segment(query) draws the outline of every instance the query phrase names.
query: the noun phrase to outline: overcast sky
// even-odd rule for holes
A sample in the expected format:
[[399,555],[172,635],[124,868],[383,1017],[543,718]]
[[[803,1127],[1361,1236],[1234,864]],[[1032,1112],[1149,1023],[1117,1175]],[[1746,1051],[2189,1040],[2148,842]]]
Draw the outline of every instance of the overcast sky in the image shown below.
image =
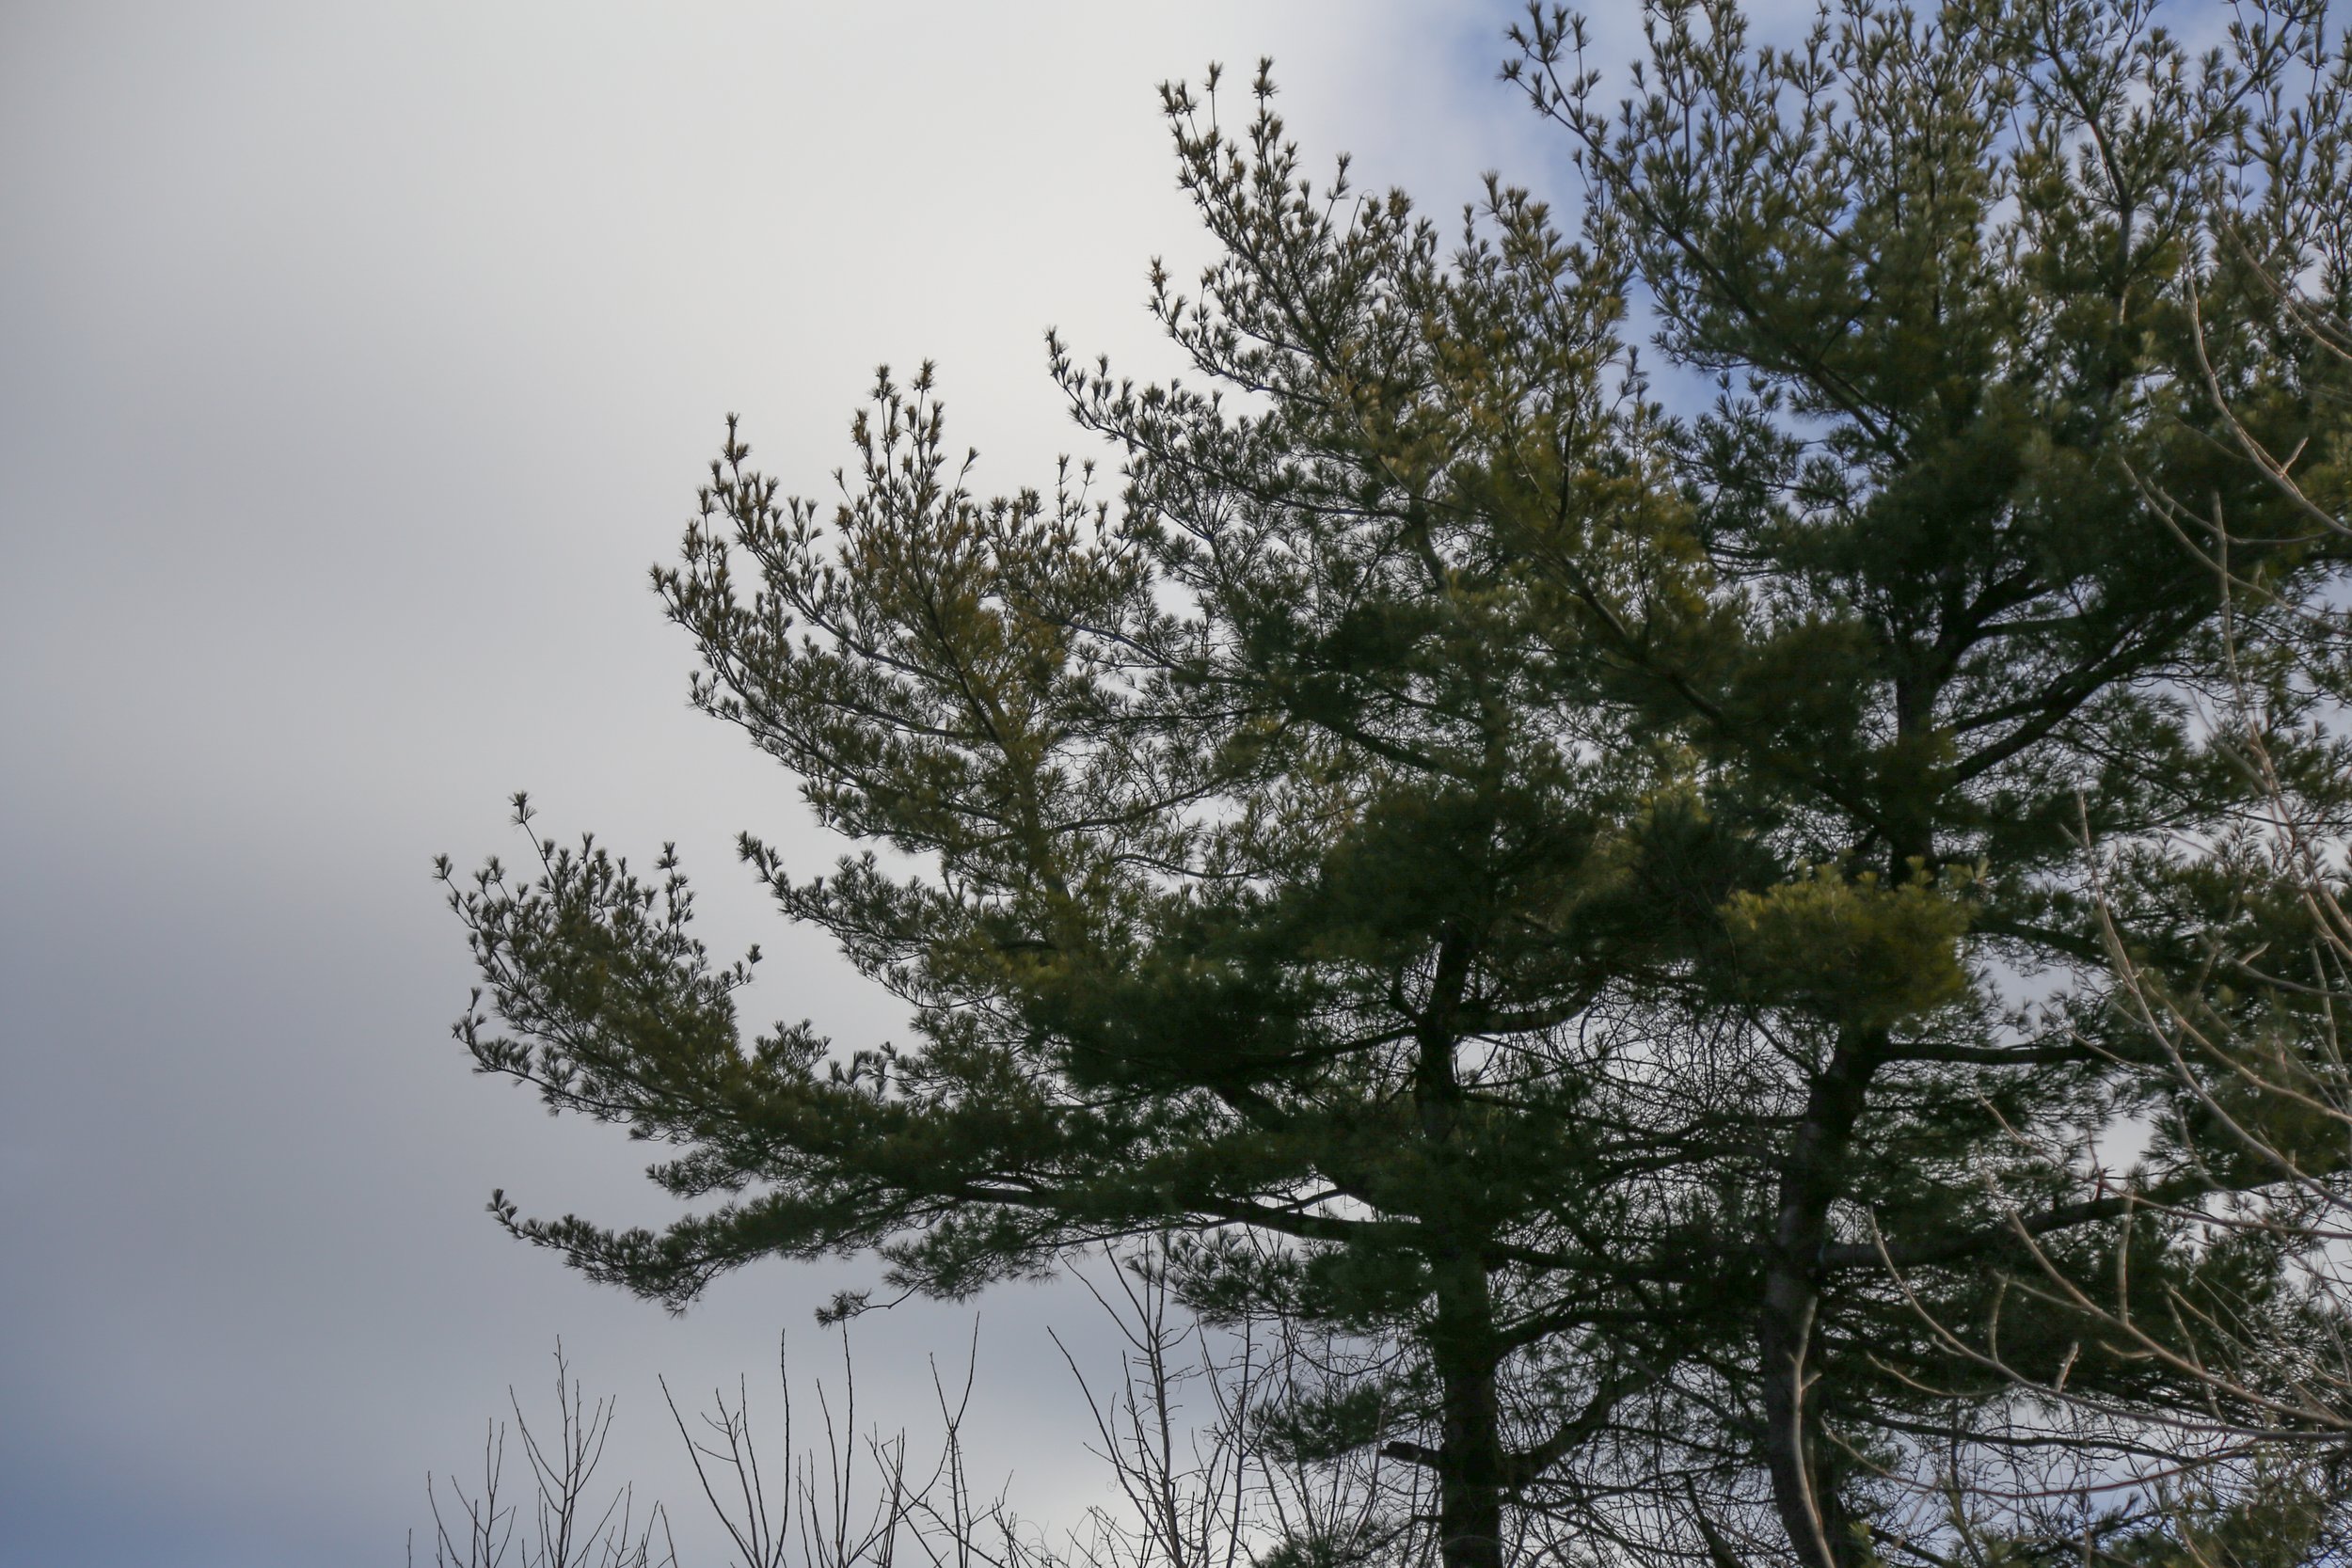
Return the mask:
[[[779,1329],[811,1365],[830,1354],[810,1311],[870,1268],[762,1265],[727,1280],[683,1321],[586,1282],[498,1233],[481,1205],[502,1183],[528,1209],[659,1220],[636,1149],[608,1130],[549,1121],[525,1091],[469,1076],[449,1032],[470,975],[427,863],[514,849],[503,800],[528,787],[556,832],[588,830],[636,854],[679,841],[716,950],[767,949],[756,1016],[809,1017],[853,1044],[900,1029],[828,952],[769,916],[728,847],[752,828],[818,869],[836,851],[806,826],[790,781],[683,703],[691,653],[645,588],[646,564],[671,554],[727,411],[788,486],[821,495],[875,363],[937,359],[953,437],[982,449],[984,488],[1043,483],[1075,432],[1041,373],[1045,326],[1142,374],[1167,371],[1141,308],[1148,259],[1203,253],[1172,180],[1154,84],[1275,55],[1293,129],[1317,160],[1352,148],[1361,184],[1401,183],[1450,214],[1488,167],[1565,198],[1563,147],[1494,77],[1514,5],[1416,0],[1227,4],[293,4],[0,0],[0,1564],[397,1563],[427,1468],[464,1467],[510,1381],[534,1395],[559,1333],[587,1384],[621,1399],[610,1474],[686,1501],[652,1375],[700,1389],[746,1370],[769,1392]],[[1066,1288],[985,1297],[977,1429],[1029,1513],[1066,1513],[1088,1498],[1075,1395],[1043,1335],[1049,1320],[1108,1353]],[[918,1421],[921,1357],[961,1349],[970,1309],[915,1306],[860,1323],[861,1396],[878,1419]]]

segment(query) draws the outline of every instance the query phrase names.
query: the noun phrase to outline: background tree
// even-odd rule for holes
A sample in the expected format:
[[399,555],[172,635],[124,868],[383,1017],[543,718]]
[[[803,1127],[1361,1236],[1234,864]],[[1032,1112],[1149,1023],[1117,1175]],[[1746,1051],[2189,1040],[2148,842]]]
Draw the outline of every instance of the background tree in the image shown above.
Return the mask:
[[[2213,1191],[2170,1203],[2149,1195],[2114,1221],[2113,1275],[2087,1275],[2026,1238],[2003,1272],[2004,1290],[1979,1320],[1934,1323],[1957,1350],[2093,1420],[2113,1415],[2100,1397],[2022,1373],[1999,1349],[2010,1303],[2065,1311],[2106,1342],[2201,1386],[2203,1409],[2176,1440],[2209,1456],[2206,1471],[2187,1482],[2125,1470],[2101,1480],[2132,1497],[2085,1526],[2115,1560],[2157,1560],[2169,1537],[2182,1560],[2296,1564],[2337,1560],[2352,1540],[2352,1503],[2344,1474],[2344,1439],[2352,1434],[2352,1369],[2344,1338],[2352,1088],[2341,1020],[2352,991],[2352,927],[2344,903],[2347,820],[2337,772],[2307,766],[2328,726],[2340,726],[2347,704],[2345,621],[2339,606],[2304,602],[2274,593],[2265,557],[2287,534],[2250,539],[2212,499],[2148,483],[2144,498],[2205,572],[2221,611],[2226,680],[2201,716],[2215,745],[2257,789],[2259,811],[2199,859],[2197,962],[2164,965],[2136,942],[2136,923],[2106,884],[2129,851],[2089,843],[2113,986],[2109,1005],[2150,1052],[2130,1060],[2158,1084],[2137,1119],[2070,1138],[2050,1130],[2030,1143],[2044,1165],[2095,1170],[2117,1164],[2116,1146],[2153,1145],[2171,1164],[2211,1171]],[[2201,367],[2225,436],[2280,493],[2287,521],[2311,541],[2352,537],[2344,436],[2279,453],[2233,411],[2235,394],[2209,360]],[[2183,1296],[2160,1277],[2155,1291],[2123,1289],[2150,1230],[2226,1254],[2258,1235],[2288,1259],[2286,1288],[2274,1294]],[[2304,299],[2271,279],[2321,358],[2352,367],[2352,328]],[[2298,728],[2305,744],[2283,752],[2275,737]],[[2269,276],[2263,261],[2240,252],[2258,278]]]
[[[1407,1466],[1400,1485],[1376,1453],[1336,1465],[1297,1457],[1290,1419],[1295,1393],[1348,1369],[1354,1348],[1300,1335],[1294,1324],[1251,1322],[1222,1330],[1203,1324],[1175,1303],[1160,1246],[1107,1250],[1073,1267],[1119,1335],[1116,1367],[1084,1367],[1063,1351],[1089,1410],[1106,1499],[1075,1520],[1036,1521],[1016,1514],[1005,1492],[986,1492],[988,1457],[964,1437],[980,1343],[977,1319],[961,1374],[932,1361],[933,1417],[923,1434],[862,1425],[850,1333],[840,1324],[835,1373],[796,1385],[780,1345],[779,1394],[755,1420],[747,1379],[690,1416],[662,1380],[662,1397],[711,1518],[731,1546],[730,1568],[884,1568],[909,1560],[959,1568],[1237,1568],[1249,1563],[1305,1565],[1368,1560],[1424,1535],[1415,1520],[1422,1473]],[[628,1517],[637,1487],[617,1487],[600,1511],[591,1485],[618,1411],[612,1399],[583,1403],[577,1384],[561,1380],[555,1433],[534,1428],[510,1392],[515,1425],[491,1424],[478,1490],[428,1481],[437,1568],[682,1568],[661,1505],[634,1534]],[[509,1434],[531,1463],[534,1529],[517,1528],[523,1512],[501,1487]]]
[[[2211,578],[2177,546],[2145,486],[2198,497],[2243,528],[2243,563],[2285,602],[2307,605],[2343,560],[2233,439],[2230,407],[2281,452],[2342,429],[2341,372],[2292,328],[2297,309],[2344,299],[2344,58],[2318,4],[2232,8],[2225,42],[2200,55],[2164,30],[2154,5],[2026,0],[1932,9],[1853,2],[1829,8],[1799,47],[1751,49],[1736,5],[1652,6],[1648,69],[1621,112],[1602,113],[1570,18],[1533,12],[1511,73],[1574,138],[1597,230],[1626,235],[1677,363],[1718,376],[1715,405],[1670,430],[1724,614],[1694,641],[1675,618],[1570,584],[1601,626],[1623,626],[1623,669],[1640,702],[1708,757],[1711,805],[1819,874],[1727,908],[1756,922],[1720,967],[1788,1054],[1764,1074],[1748,1214],[1724,1214],[1754,1242],[1754,1419],[1781,1526],[1802,1560],[1823,1565],[1888,1547],[1892,1500],[1870,1479],[1913,1469],[1925,1447],[2040,1445],[2055,1434],[1996,1397],[1971,1411],[1970,1381],[1891,1322],[1883,1255],[1937,1311],[1965,1318],[2005,1252],[2026,1241],[2090,1267],[2124,1208],[2271,1179],[2155,1156],[2128,1177],[2025,1158],[2015,1128],[2081,1138],[2145,1095],[2096,976],[2106,953],[2070,828],[2119,847],[2129,942],[2156,966],[2189,960],[2203,849],[2261,800],[2185,700],[2223,680]],[[1889,1012],[1865,976],[1904,973],[1852,957],[1872,921],[1851,890],[1867,869],[1888,890],[1962,879],[1966,978],[1940,1006]],[[2140,1249],[2140,1285],[2261,1295],[2280,1263],[2268,1241],[2201,1250],[2175,1233]],[[2130,1355],[2102,1365],[2089,1347],[2066,1375],[2141,1417],[2185,1396]],[[2274,748],[2325,793],[2343,788],[2335,753],[2292,733],[2311,694],[2280,691]],[[2010,1353],[2052,1377],[2080,1338],[2064,1311],[2012,1323]],[[2150,1440],[2145,1430],[2064,1433],[2072,1456]],[[2018,974],[2042,978],[2049,1005],[2020,1012]]]
[[[621,1484],[599,1508],[594,1485],[615,1415],[614,1402],[603,1397],[588,1406],[559,1342],[555,1352],[555,1418],[551,1429],[533,1429],[512,1387],[507,1392],[514,1433],[531,1481],[527,1528],[516,1538],[526,1513],[508,1492],[502,1492],[509,1427],[495,1418],[486,1429],[482,1477],[478,1490],[470,1494],[452,1475],[447,1504],[430,1474],[425,1484],[433,1521],[432,1545],[434,1568],[501,1568],[512,1560],[520,1568],[679,1568],[666,1513],[658,1503],[637,1519],[634,1487]],[[408,1560],[415,1561],[413,1537]]]
[[[878,1248],[893,1287],[960,1295],[1100,1239],[1173,1230],[1185,1298],[1392,1344],[1377,1374],[1295,1413],[1326,1450],[1370,1444],[1434,1477],[1437,1546],[1450,1563],[1499,1563],[1516,1518],[1561,1521],[1593,1551],[1722,1561],[1759,1551],[1820,1566],[1936,1549],[1918,1488],[2062,1442],[2090,1456],[2131,1448],[2198,1389],[2140,1359],[2090,1354],[2070,1365],[2140,1424],[2062,1433],[1926,1326],[1912,1301],[1963,1317],[2018,1236],[2088,1256],[2129,1202],[2209,1190],[2212,1171],[2152,1164],[2128,1194],[2020,1154],[2008,1130],[2097,1126],[2137,1093],[2086,988],[2105,951],[2069,830],[2079,794],[2102,840],[2138,847],[2132,917],[2153,951],[2187,957],[2183,859],[2162,838],[2223,831],[2256,797],[2174,696],[2217,677],[2216,599],[2132,480],[2215,496],[2259,538],[2280,503],[2190,373],[2189,291],[2230,303],[2209,348],[2276,449],[2330,427],[2283,305],[2209,244],[2219,218],[2296,261],[2325,249],[2329,180],[2306,166],[2340,119],[2341,93],[2290,94],[2329,45],[2316,7],[2292,8],[2192,60],[2131,10],[2014,0],[1938,13],[1851,5],[1792,55],[1748,51],[1734,7],[1660,6],[1642,92],[1613,122],[1593,110],[1566,17],[1533,17],[1518,75],[1575,136],[1593,194],[1577,245],[1527,195],[1492,183],[1451,251],[1404,200],[1309,184],[1267,104],[1236,141],[1189,90],[1168,89],[1182,178],[1223,253],[1189,298],[1156,273],[1155,309],[1201,383],[1137,387],[1051,350],[1077,419],[1120,449],[1127,485],[1116,511],[1068,467],[1053,491],[980,501],[949,456],[928,369],[858,419],[858,470],[830,519],[753,468],[732,428],[679,563],[655,581],[705,659],[694,698],[790,768],[827,827],[882,847],[803,882],[755,841],[743,851],[781,902],[911,1006],[922,1044],[838,1054],[803,1026],[742,1039],[733,1000],[749,969],[709,960],[671,859],[649,884],[589,843],[452,890],[485,981],[459,1033],[483,1066],[676,1148],[656,1180],[714,1205],[658,1233],[501,1216],[596,1276],[682,1306],[716,1273],[759,1257]],[[1656,298],[1668,356],[1725,377],[1713,410],[1673,421],[1650,404],[1616,331],[1635,278]],[[2176,1289],[2267,1289],[2282,1259],[2253,1244],[2231,1254],[2156,1249]],[[2260,546],[2280,595],[2321,594],[2341,552],[2312,542]],[[2073,1323],[2052,1312],[2010,1348],[2038,1369],[2066,1357]],[[2046,1017],[2010,1007],[2017,971],[2059,984]]]

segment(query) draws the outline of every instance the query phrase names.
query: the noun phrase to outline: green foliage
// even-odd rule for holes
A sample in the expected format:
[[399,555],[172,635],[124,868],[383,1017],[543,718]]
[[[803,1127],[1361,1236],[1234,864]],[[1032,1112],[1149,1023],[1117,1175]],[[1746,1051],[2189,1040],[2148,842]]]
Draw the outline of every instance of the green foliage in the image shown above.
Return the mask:
[[1316,1465],[1372,1446],[1394,1430],[1397,1392],[1373,1380],[1359,1380],[1339,1387],[1314,1389],[1261,1412],[1251,1433],[1258,1449],[1280,1465]]
[[1928,885],[1923,875],[1891,887],[1881,887],[1873,871],[1848,879],[1835,866],[1819,866],[1800,879],[1778,884],[1763,892],[1739,891],[1723,907],[1724,921],[1742,971],[1755,976],[1756,1004],[1789,1008],[1853,1029],[1883,1029],[1960,1000],[1968,986],[1958,950],[1969,920],[1966,906]]
[[2036,1568],[2090,1561],[2103,1568],[2322,1568],[2341,1560],[2352,1539],[2340,1461],[2289,1449],[2262,1451],[2227,1467],[2228,1479],[2156,1487],[2135,1501],[2085,1520],[2070,1541],[2010,1535],[1975,1537],[1968,1543],[1984,1568]]

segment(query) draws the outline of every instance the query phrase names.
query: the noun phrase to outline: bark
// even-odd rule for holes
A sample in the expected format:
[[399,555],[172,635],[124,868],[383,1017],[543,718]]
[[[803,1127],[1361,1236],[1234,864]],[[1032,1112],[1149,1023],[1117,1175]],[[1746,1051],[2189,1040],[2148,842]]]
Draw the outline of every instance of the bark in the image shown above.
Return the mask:
[[1504,1459],[1501,1438],[1492,1297],[1483,1262],[1472,1256],[1441,1264],[1432,1353],[1440,1386],[1440,1437],[1438,1465],[1440,1560],[1448,1568],[1502,1568]]
[[1496,1379],[1503,1350],[1496,1329],[1483,1222],[1465,1209],[1472,1184],[1462,1180],[1455,1022],[1467,988],[1473,944],[1458,932],[1449,932],[1439,945],[1427,1010],[1418,1022],[1420,1050],[1415,1088],[1421,1129],[1437,1180],[1437,1210],[1423,1216],[1431,1236],[1435,1311],[1429,1349],[1439,1384],[1439,1442],[1437,1454],[1440,1559],[1447,1568],[1502,1568],[1502,1517],[1505,1474]]
[[1818,1461],[1814,1426],[1820,1403],[1812,1392],[1821,1373],[1813,1361],[1814,1327],[1820,1302],[1820,1269],[1831,1204],[1837,1194],[1837,1172],[1865,1103],[1868,1079],[1883,1051],[1883,1038],[1865,1036],[1842,1040],[1826,1069],[1816,1079],[1783,1166],[1758,1329],[1765,1423],[1764,1445],[1776,1512],[1804,1568],[1844,1568],[1850,1555],[1846,1519]]

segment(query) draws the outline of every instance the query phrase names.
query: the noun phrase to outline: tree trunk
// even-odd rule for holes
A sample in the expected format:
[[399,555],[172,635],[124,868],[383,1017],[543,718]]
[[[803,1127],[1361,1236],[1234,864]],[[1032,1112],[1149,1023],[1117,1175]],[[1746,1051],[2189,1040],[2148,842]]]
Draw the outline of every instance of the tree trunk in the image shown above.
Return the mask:
[[1843,1039],[1811,1092],[1782,1167],[1778,1205],[1758,1328],[1767,1461],[1777,1514],[1804,1568],[1843,1568],[1850,1545],[1845,1517],[1818,1461],[1814,1426],[1820,1402],[1811,1396],[1821,1370],[1813,1363],[1814,1325],[1820,1304],[1819,1259],[1827,1236],[1827,1212],[1837,1192],[1836,1171],[1864,1106],[1868,1078],[1881,1052],[1876,1036]]
[[1485,1257],[1487,1225],[1468,1201],[1477,1183],[1468,1180],[1459,1141],[1460,1094],[1452,1021],[1468,986],[1474,943],[1453,929],[1439,942],[1427,1009],[1416,1022],[1420,1048],[1415,1075],[1416,1108],[1434,1175],[1436,1206],[1422,1216],[1434,1243],[1431,1252],[1435,1306],[1428,1350],[1440,1386],[1439,1435],[1435,1466],[1438,1480],[1439,1549],[1444,1568],[1502,1568],[1502,1517],[1504,1468],[1497,1389],[1502,1351],[1496,1340],[1492,1292]]
[[1440,1262],[1432,1355],[1440,1383],[1440,1437],[1438,1465],[1440,1560],[1446,1568],[1502,1568],[1502,1502],[1504,1467],[1497,1392],[1497,1351],[1493,1341],[1493,1307],[1488,1280],[1482,1261],[1471,1256]]

